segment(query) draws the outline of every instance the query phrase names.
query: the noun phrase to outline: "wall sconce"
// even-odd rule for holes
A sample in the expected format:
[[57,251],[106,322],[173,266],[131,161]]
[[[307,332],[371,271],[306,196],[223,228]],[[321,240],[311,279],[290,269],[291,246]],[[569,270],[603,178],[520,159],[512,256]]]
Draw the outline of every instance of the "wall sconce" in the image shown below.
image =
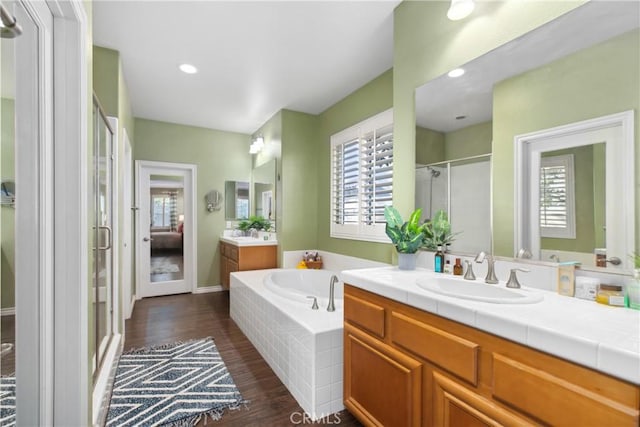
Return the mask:
[[264,140],[262,136],[263,135],[259,135],[252,143],[250,147],[250,154],[256,154],[260,152],[264,147]]
[[451,5],[447,13],[447,16],[450,20],[455,21],[463,19],[470,15],[474,9],[475,5],[474,0],[451,0]]

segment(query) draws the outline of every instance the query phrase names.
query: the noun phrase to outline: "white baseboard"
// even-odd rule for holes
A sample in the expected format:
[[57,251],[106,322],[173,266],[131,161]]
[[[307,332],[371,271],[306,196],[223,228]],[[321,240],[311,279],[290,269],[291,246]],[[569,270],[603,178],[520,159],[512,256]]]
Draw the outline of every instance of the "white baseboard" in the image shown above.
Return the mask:
[[223,291],[223,289],[221,285],[213,285],[215,286],[211,286],[197,287],[196,289],[193,293],[197,294],[214,292],[218,292]]
[[16,313],[15,307],[7,307],[9,308],[4,308],[0,309],[0,316],[2,316],[15,315]]
[[131,318],[137,298],[136,295],[132,295],[129,307],[130,307],[130,311],[129,311],[127,319]]
[[100,372],[98,374],[93,391],[92,401],[93,425],[101,425],[100,420],[105,419],[109,404],[112,384],[115,376],[115,369],[118,360],[118,356],[122,351],[123,342],[121,334],[113,334],[111,341],[103,357],[104,357]]

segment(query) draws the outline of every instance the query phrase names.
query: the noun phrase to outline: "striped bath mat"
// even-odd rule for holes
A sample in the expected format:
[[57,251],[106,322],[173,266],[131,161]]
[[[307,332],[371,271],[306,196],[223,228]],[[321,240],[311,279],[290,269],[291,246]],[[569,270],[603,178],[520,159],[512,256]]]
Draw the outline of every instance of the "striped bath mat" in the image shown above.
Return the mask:
[[146,349],[135,350],[122,354],[118,363],[106,425],[110,427],[139,426],[193,426],[203,417],[208,417],[214,420],[220,419],[226,409],[235,409],[245,404],[226,367],[212,339],[208,338],[184,343],[178,343]]

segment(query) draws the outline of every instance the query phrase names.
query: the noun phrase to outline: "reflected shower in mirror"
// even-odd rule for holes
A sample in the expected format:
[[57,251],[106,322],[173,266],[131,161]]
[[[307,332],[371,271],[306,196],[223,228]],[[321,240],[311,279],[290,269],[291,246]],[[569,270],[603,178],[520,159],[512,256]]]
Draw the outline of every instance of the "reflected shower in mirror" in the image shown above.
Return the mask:
[[452,232],[457,234],[449,249],[458,253],[477,253],[481,251],[489,251],[491,247],[491,220],[490,213],[491,199],[490,154],[471,158],[444,162],[423,166],[418,166],[416,170],[416,195],[415,206],[423,210],[422,221],[432,218],[438,210],[447,211],[452,228]]

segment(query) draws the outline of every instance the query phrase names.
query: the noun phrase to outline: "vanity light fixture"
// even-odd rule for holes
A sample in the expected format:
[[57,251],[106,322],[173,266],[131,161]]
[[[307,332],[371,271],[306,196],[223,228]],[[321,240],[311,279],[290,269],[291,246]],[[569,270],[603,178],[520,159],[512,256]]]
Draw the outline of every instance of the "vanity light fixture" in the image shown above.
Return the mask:
[[184,63],[185,64],[181,64],[179,67],[180,70],[187,74],[194,74],[198,72],[198,69],[194,66],[190,64]]
[[450,71],[447,75],[452,78],[460,77],[461,76],[465,74],[465,70],[461,68],[457,68],[455,69]]
[[475,6],[474,0],[451,0],[451,5],[447,13],[447,17],[451,20],[454,21],[460,20],[465,18],[472,13]]

